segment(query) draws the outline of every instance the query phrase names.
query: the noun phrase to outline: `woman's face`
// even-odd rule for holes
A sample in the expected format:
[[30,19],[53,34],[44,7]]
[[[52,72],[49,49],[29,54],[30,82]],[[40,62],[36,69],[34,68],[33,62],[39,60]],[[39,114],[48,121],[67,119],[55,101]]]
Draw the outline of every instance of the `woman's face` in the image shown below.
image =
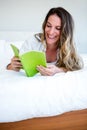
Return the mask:
[[61,20],[58,16],[54,14],[55,15],[50,15],[47,21],[45,29],[45,36],[47,45],[56,45],[56,44],[60,37],[61,27]]

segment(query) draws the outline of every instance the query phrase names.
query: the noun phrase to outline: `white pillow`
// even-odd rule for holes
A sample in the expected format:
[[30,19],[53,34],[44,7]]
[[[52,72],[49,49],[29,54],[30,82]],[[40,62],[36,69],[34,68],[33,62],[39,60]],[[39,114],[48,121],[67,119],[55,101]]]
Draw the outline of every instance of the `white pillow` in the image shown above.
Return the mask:
[[84,66],[85,67],[87,67],[87,53],[83,53],[82,55],[81,53],[82,60],[83,58]]
[[12,58],[14,54],[13,55],[13,50],[11,48],[10,44],[14,44],[16,46],[20,49],[20,48],[24,41],[15,41],[11,42],[3,40],[0,40],[0,70],[6,69],[7,64],[9,64],[11,60],[11,58]]

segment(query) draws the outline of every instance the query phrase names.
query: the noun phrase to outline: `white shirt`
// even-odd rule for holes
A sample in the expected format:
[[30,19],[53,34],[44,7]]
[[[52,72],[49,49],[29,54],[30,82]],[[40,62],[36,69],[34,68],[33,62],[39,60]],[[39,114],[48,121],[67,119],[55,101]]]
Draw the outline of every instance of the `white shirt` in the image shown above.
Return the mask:
[[22,54],[26,52],[34,50],[35,51],[44,51],[45,53],[46,49],[46,45],[44,41],[44,43],[42,43],[39,41],[33,36],[32,36],[24,42],[20,50],[20,54]]
[[[42,44],[42,42],[37,40],[33,35],[32,37],[31,37],[24,42],[20,50],[20,54],[22,54],[26,52],[32,51],[32,50],[36,51],[40,51],[45,52],[46,50],[46,45],[45,40]],[[55,62],[47,63],[48,65],[53,64],[51,65],[56,64],[56,62],[55,60]]]

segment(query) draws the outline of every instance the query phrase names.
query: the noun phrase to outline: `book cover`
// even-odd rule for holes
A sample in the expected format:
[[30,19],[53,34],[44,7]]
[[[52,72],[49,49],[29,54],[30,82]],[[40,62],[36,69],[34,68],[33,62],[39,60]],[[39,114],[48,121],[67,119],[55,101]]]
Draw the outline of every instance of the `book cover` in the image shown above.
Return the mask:
[[12,49],[14,53],[14,57],[15,56],[19,57],[19,50],[15,45],[11,44],[10,44]]
[[30,77],[34,76],[37,72],[38,74],[38,70],[35,68],[39,65],[43,65],[42,66],[46,67],[46,57],[44,52],[38,51],[32,51],[34,50],[25,53],[21,55],[19,55],[19,52],[17,47],[11,44],[12,50],[13,48],[14,54],[15,56],[19,56],[20,59],[23,66],[23,70],[24,69],[27,76]]

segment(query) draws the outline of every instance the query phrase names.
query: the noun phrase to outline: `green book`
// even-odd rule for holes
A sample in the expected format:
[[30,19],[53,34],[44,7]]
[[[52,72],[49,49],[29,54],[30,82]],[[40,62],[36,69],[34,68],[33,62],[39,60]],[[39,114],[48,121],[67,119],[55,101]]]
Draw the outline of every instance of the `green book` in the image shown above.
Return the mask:
[[27,76],[30,77],[34,76],[37,72],[38,74],[38,70],[35,68],[39,65],[43,65],[42,66],[46,67],[46,57],[44,52],[38,51],[32,51],[34,50],[25,53],[21,55],[19,55],[19,49],[15,46],[12,44],[11,43],[12,50],[13,48],[14,55],[19,57],[23,66],[23,70],[24,69]]

